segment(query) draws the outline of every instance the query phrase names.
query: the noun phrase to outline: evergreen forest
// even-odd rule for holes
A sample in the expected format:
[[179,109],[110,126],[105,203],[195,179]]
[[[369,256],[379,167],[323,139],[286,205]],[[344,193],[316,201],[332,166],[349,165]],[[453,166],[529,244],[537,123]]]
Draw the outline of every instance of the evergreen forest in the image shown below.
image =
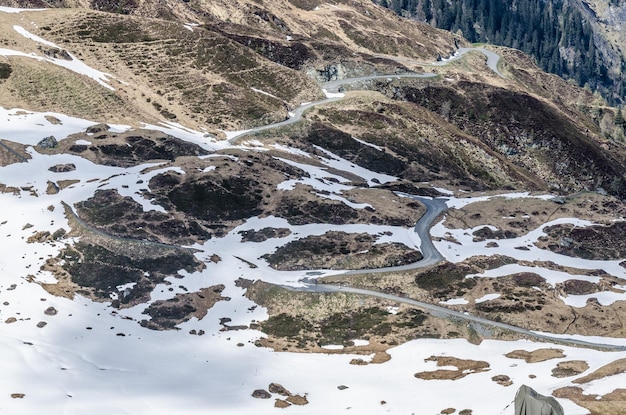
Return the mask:
[[377,3],[392,10],[399,15],[428,23],[436,27],[457,33],[474,43],[489,43],[516,48],[536,58],[538,65],[544,70],[575,81],[580,85],[599,92],[612,105],[624,105],[626,88],[624,84],[623,73],[626,66],[622,55],[616,63],[614,57],[610,58],[604,49],[610,46],[594,33],[593,27],[580,9],[566,0],[419,0],[373,0]]

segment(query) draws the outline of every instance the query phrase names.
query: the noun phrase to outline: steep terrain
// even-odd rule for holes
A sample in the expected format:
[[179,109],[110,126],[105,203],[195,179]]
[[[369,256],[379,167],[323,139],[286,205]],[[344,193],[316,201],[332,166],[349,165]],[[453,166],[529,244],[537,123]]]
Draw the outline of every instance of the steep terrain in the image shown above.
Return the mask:
[[501,0],[448,2],[441,0],[375,0],[375,2],[389,8],[399,15],[412,18],[461,35],[473,42],[486,42],[520,49],[532,56],[544,70],[557,74],[599,93],[611,103],[623,105],[626,93],[623,74],[626,63],[622,25],[626,18],[625,5],[619,1],[554,0],[546,1],[524,0],[513,3]]
[[[506,387],[526,383],[560,397],[570,414],[600,413],[589,396],[602,396],[608,409],[624,408],[620,393],[626,317],[626,249],[621,238],[626,207],[626,156],[623,115],[587,90],[542,71],[527,54],[502,47],[472,48],[459,36],[399,17],[369,1],[133,1],[1,2],[9,6],[47,7],[37,11],[0,7],[0,198],[5,214],[0,220],[4,251],[0,257],[1,349],[8,357],[0,367],[16,383],[0,387],[0,406],[14,413],[33,413],[52,406],[75,414],[99,401],[99,410],[136,413],[275,412],[288,406],[293,413],[332,413],[348,407],[363,413],[410,413],[428,395],[428,413],[505,413],[514,392]],[[597,370],[597,379],[576,377]],[[449,397],[452,386],[462,392]]]

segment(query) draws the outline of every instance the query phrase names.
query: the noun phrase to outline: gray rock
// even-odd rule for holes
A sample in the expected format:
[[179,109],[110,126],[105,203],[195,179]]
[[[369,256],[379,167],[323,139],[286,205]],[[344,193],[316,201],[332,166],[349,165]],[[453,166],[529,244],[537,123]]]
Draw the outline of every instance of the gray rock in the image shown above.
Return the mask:
[[48,170],[52,172],[59,173],[68,172],[76,170],[76,166],[72,163],[69,163],[65,164],[60,164],[50,167]]
[[271,383],[269,386],[269,392],[274,393],[285,396],[291,396],[292,394],[286,388],[281,385],[277,383]]
[[37,144],[38,147],[43,148],[49,149],[54,148],[56,147],[58,143],[55,137],[53,136],[49,136],[44,138]]
[[265,390],[263,389],[257,389],[252,393],[252,397],[260,399],[267,399],[271,398],[271,394]]
[[96,124],[91,126],[86,129],[86,132],[92,134],[98,133],[111,130],[109,125],[101,123],[100,124]]

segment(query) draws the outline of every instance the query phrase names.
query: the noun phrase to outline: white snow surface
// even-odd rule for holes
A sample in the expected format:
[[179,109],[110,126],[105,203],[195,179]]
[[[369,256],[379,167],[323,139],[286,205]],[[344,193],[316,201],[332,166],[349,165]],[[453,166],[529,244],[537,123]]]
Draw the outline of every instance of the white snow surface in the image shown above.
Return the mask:
[[0,12],[7,13],[19,13],[23,12],[42,11],[47,9],[39,8],[35,9],[17,8],[12,7],[0,6]]
[[480,303],[488,301],[499,298],[502,295],[498,293],[489,293],[491,294],[487,294],[475,300],[475,303]]
[[[53,58],[46,56],[42,57],[34,54],[25,54],[13,51],[16,55],[29,57],[47,61],[75,72],[89,77],[93,79],[101,85],[108,89],[115,90],[110,84],[109,78],[112,77],[110,74],[100,71],[85,64],[72,54],[68,52],[68,55],[73,59],[69,60]],[[24,27],[14,24],[13,29],[20,34],[25,37],[39,43],[56,48],[63,49],[52,42],[46,40],[29,32]],[[10,55],[12,51],[5,49],[0,49],[0,55],[6,54]]]
[[[42,155],[29,147],[30,161],[0,167],[0,183],[16,188],[16,193],[0,193],[0,328],[0,412],[18,415],[44,414],[96,414],[277,414],[273,399],[254,399],[251,392],[276,381],[294,393],[306,395],[310,404],[286,409],[290,414],[435,414],[446,408],[471,409],[474,414],[513,414],[512,400],[517,386],[525,383],[544,395],[571,383],[572,378],[555,379],[550,373],[559,361],[584,360],[590,364],[589,372],[625,356],[626,352],[608,352],[525,341],[484,341],[478,346],[461,339],[418,339],[390,349],[388,363],[362,366],[349,364],[358,355],[281,353],[253,345],[264,334],[254,330],[221,331],[220,318],[230,317],[229,325],[248,325],[268,318],[266,310],[246,299],[244,290],[234,284],[238,277],[297,287],[309,271],[275,271],[260,257],[291,241],[329,231],[364,232],[379,236],[377,242],[397,242],[416,248],[421,242],[411,228],[371,225],[290,225],[286,220],[274,217],[250,218],[223,237],[192,246],[206,266],[202,271],[171,276],[153,290],[150,302],[170,299],[178,294],[224,283],[223,295],[231,300],[218,302],[201,320],[194,318],[178,326],[181,330],[153,331],[140,327],[138,320],[148,319],[144,304],[116,311],[109,303],[97,303],[78,295],[71,299],[51,295],[37,283],[55,283],[51,275],[40,269],[47,259],[56,257],[62,248],[77,241],[73,239],[42,243],[26,241],[36,232],[70,230],[63,206],[90,199],[97,189],[114,189],[140,203],[144,210],[164,210],[146,197],[150,177],[167,170],[184,171],[152,163],[129,168],[97,165],[72,155]],[[50,134],[61,140],[96,123],[59,114],[0,108],[0,138],[32,146]],[[310,181],[284,181],[284,190],[300,182],[339,198],[349,187],[347,178],[328,172],[327,168],[343,170],[362,178],[371,185],[396,179],[366,170],[319,148],[325,157],[302,157],[325,167],[283,160],[309,173]],[[513,240],[499,240],[499,247],[488,251],[531,261],[539,259],[586,269],[602,269],[621,278],[626,273],[617,261],[592,261],[570,258],[540,250],[532,245],[542,234],[543,227]],[[490,370],[453,381],[428,381],[415,378],[415,372],[437,370],[434,362],[424,360],[432,355],[489,361]],[[433,236],[456,238],[460,245],[442,240],[434,244],[454,263],[473,255],[485,254],[484,242],[472,242],[471,229],[451,230],[444,227],[444,219],[432,229]],[[231,146],[182,125],[167,123],[147,126],[217,151]],[[553,346],[564,350],[566,357],[530,364],[504,356],[516,349],[531,350]],[[269,227],[288,227],[291,235],[258,243],[243,242],[239,231]],[[622,374],[584,385],[585,393],[608,393],[626,381]],[[78,180],[55,194],[46,193],[48,180]],[[568,415],[582,415],[588,412],[566,399],[558,399]],[[515,387],[505,389],[490,379],[500,373],[510,375]],[[566,278],[559,273],[533,268],[553,284]],[[52,165],[74,163],[75,171],[54,174],[48,170]],[[477,200],[450,198],[449,206],[460,206]],[[598,342],[624,344],[624,339],[597,338]],[[590,225],[574,218],[551,222]],[[492,271],[494,276],[516,270],[503,267]],[[217,154],[202,158],[210,163],[213,157],[234,157]],[[43,313],[49,307],[57,309],[56,316]],[[320,270],[318,275],[333,275],[338,271]],[[128,126],[111,126],[114,131],[126,131]],[[191,335],[190,330],[204,330],[204,335]],[[132,286],[119,285],[120,295]],[[214,253],[222,259],[217,263],[210,261]],[[23,399],[13,399],[10,394],[24,394]],[[528,247],[528,251],[517,250],[518,245]],[[506,197],[528,197],[521,193]],[[390,305],[390,313],[399,309]]]
[[465,305],[469,303],[469,301],[463,298],[454,298],[443,301],[438,302],[441,304],[448,305]]

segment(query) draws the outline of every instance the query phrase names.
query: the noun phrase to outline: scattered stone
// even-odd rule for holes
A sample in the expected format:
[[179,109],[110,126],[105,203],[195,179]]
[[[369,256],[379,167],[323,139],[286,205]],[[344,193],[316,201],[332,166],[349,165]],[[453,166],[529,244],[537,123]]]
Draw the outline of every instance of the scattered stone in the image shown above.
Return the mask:
[[269,391],[272,393],[278,394],[284,396],[291,396],[292,394],[286,388],[279,384],[275,383],[271,383],[269,386]]
[[263,389],[257,389],[253,391],[252,396],[253,397],[259,399],[267,399],[271,398],[271,394],[265,390]]
[[241,288],[247,289],[251,287],[254,282],[253,280],[247,279],[245,279],[240,277],[236,280],[235,281],[235,286]]
[[76,170],[76,168],[75,164],[71,163],[67,163],[65,164],[59,164],[49,167],[49,171],[56,173],[62,173],[74,171]]
[[37,323],[37,327],[40,328],[42,328],[46,326],[47,324],[47,322],[43,321],[41,321]]
[[53,307],[49,307],[44,311],[44,315],[45,314],[49,316],[54,316],[58,314],[58,311]]
[[360,358],[355,358],[348,362],[352,365],[368,365],[368,362]]
[[590,368],[587,362],[580,360],[574,360],[572,361],[559,362],[556,367],[552,371],[552,377],[562,378],[577,375],[584,372]]
[[72,57],[66,50],[55,47],[48,47],[40,46],[38,47],[42,52],[42,53],[51,58],[55,59],[59,59],[68,61],[72,61],[73,59]]
[[108,124],[101,123],[100,124],[96,124],[91,126],[86,129],[87,134],[94,134],[110,130],[110,126],[106,125]]
[[9,396],[14,399],[23,399],[25,396],[25,394],[23,393],[13,393]]
[[513,383],[509,376],[505,375],[496,375],[491,378],[492,380],[493,381],[503,386],[509,386],[513,384]]
[[7,324],[10,324],[15,322],[18,320],[14,317],[9,317],[9,318],[5,320],[6,325]]
[[280,399],[277,398],[274,405],[277,408],[286,408],[290,406],[292,405],[288,402],[284,400]]
[[455,408],[446,408],[441,411],[440,414],[444,415],[448,415],[452,414],[457,411],[456,410]]
[[59,144],[54,136],[48,136],[39,141],[37,145],[38,147],[46,149],[50,149],[54,148]]
[[306,405],[309,403],[306,397],[299,395],[293,395],[291,396],[290,396],[286,399],[289,403],[300,406]]
[[509,358],[518,359],[522,359],[529,363],[534,363],[541,362],[552,359],[557,358],[561,358],[565,357],[563,350],[559,349],[549,348],[547,349],[538,349],[531,352],[523,350],[517,350],[507,353],[505,356]]
[[44,117],[50,124],[57,125],[62,125],[62,121],[57,118],[53,116],[49,115],[45,115]]
[[350,387],[344,385],[340,385],[336,387],[340,390],[344,390],[349,388]]
[[42,243],[51,239],[51,234],[47,231],[39,231],[41,232],[37,232],[29,237],[27,240],[28,243]]
[[27,223],[23,226],[22,230],[25,230],[33,227],[35,225],[29,224],[31,223]]
[[459,415],[472,415],[472,410],[470,409],[464,409],[459,412]]

